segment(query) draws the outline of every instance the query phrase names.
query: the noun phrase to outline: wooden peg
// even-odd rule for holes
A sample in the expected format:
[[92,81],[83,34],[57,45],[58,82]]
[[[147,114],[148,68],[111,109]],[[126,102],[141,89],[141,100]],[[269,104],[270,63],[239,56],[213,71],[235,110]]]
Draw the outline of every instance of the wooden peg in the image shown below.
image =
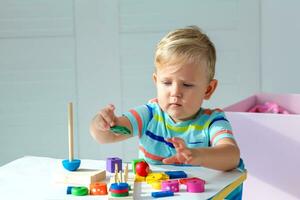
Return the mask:
[[73,106],[71,101],[68,105],[68,134],[69,138],[68,136],[69,142],[69,161],[73,161],[74,157],[73,144]]

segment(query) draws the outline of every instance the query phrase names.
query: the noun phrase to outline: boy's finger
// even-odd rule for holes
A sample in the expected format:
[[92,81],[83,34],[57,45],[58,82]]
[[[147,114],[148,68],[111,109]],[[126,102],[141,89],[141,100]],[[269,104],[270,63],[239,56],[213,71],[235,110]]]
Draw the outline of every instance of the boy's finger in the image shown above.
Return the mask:
[[100,129],[104,130],[108,130],[110,128],[109,125],[101,115],[99,115],[98,118],[98,123],[97,123]]
[[164,159],[161,161],[165,164],[173,164],[177,162],[178,162],[176,155],[174,156],[172,156]]
[[113,111],[108,109],[108,108],[101,110],[99,114],[100,114],[105,121],[111,126],[113,126],[115,122],[116,117],[115,116],[114,112]]
[[173,138],[172,139],[173,142],[172,142],[176,149],[182,149],[186,148],[186,146],[184,140],[180,138],[175,137]]
[[108,106],[106,106],[112,110],[115,110],[115,106],[112,104],[108,104]]

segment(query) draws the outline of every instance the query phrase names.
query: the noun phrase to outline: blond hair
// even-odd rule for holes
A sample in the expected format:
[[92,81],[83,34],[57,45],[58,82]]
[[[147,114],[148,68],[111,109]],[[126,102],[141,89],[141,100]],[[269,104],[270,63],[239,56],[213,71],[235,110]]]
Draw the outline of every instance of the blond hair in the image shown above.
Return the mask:
[[190,63],[199,64],[205,63],[207,67],[208,81],[211,81],[214,77],[215,71],[216,55],[216,51],[214,45],[210,40],[208,36],[201,31],[201,29],[196,26],[191,26],[184,28],[180,29],[170,32],[164,37],[161,40],[157,45],[155,53],[155,64],[157,68],[163,67],[167,64],[182,63]]

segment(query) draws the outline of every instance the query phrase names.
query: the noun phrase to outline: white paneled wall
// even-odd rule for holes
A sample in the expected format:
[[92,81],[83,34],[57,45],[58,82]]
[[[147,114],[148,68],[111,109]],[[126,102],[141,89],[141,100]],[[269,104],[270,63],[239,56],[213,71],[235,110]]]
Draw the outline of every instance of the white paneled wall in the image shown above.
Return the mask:
[[0,93],[1,97],[0,104],[0,164],[10,161],[24,155],[31,155],[52,156],[61,157],[67,153],[67,148],[63,148],[67,142],[67,138],[66,109],[67,102],[76,98],[75,71],[75,54],[73,16],[73,1],[40,1],[36,0],[24,1],[20,1],[0,0]]
[[262,0],[262,11],[263,9],[261,20],[261,48],[262,52],[261,56],[262,58],[261,62],[262,78],[262,90],[264,91],[276,93],[300,93],[300,81],[299,77],[300,71],[300,55],[299,51],[300,41],[299,37],[300,33],[300,25],[299,21],[300,15],[299,11],[300,7],[300,1],[290,0],[283,2],[279,0]]

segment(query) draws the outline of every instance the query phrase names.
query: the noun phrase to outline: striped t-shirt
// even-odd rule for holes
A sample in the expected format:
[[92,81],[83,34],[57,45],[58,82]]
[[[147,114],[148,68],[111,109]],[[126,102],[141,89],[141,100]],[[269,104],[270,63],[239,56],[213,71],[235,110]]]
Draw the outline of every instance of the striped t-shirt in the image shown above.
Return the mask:
[[190,120],[175,123],[168,115],[167,113],[163,112],[157,102],[158,101],[152,101],[144,105],[140,106],[130,110],[124,114],[130,121],[133,129],[133,134],[134,136],[138,135],[139,139],[139,157],[143,158],[148,162],[154,164],[161,164],[162,159],[175,155],[176,151],[172,143],[166,141],[167,138],[176,137],[182,138],[185,142],[188,148],[194,148],[214,146],[221,138],[233,138],[231,125],[227,119],[226,119],[223,111],[219,109],[213,109],[215,110],[201,108],[195,118]]

